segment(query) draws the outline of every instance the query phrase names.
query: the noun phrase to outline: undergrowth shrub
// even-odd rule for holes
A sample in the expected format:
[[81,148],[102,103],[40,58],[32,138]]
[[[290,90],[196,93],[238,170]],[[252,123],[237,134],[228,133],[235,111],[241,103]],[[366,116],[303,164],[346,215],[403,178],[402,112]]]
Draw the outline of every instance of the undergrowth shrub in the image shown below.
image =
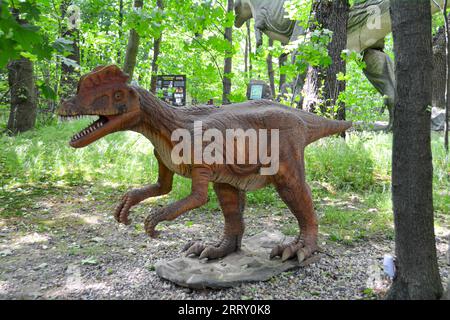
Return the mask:
[[374,186],[375,182],[374,175],[374,162],[370,153],[366,149],[363,141],[359,140],[351,143],[346,143],[342,138],[331,138],[317,142],[315,145],[307,147],[305,156],[306,166],[306,173],[309,181],[318,181],[330,184],[335,188],[348,191],[367,190]]

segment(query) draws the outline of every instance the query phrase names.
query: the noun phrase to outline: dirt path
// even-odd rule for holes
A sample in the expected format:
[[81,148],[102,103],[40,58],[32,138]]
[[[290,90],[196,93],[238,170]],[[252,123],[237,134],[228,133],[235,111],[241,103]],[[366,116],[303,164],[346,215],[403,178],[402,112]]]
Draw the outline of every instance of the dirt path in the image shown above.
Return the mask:
[[[160,259],[169,259],[177,256],[184,243],[190,239],[199,237],[211,241],[216,240],[222,229],[222,218],[219,211],[213,213],[196,211],[188,214],[171,223],[164,224],[162,234],[158,240],[149,239],[143,232],[142,223],[152,203],[146,203],[135,209],[132,215],[133,223],[127,227],[117,224],[113,219],[111,213],[114,208],[113,201],[93,201],[82,188],[73,189],[64,197],[48,196],[38,201],[30,208],[24,208],[23,218],[0,219],[0,298],[5,299],[201,299],[361,299],[374,298],[383,294],[389,283],[381,278],[382,257],[386,253],[393,253],[393,244],[391,240],[361,241],[349,246],[322,239],[321,246],[325,248],[328,255],[317,263],[273,278],[269,282],[245,284],[235,288],[217,291],[209,290],[194,291],[174,285],[159,278],[154,271],[154,264]],[[272,215],[270,209],[247,208],[245,217],[247,225],[246,236],[252,235],[268,228],[279,229],[287,216]],[[441,272],[444,279],[448,278],[448,268],[445,263],[445,254],[447,243],[443,234],[437,237]]]

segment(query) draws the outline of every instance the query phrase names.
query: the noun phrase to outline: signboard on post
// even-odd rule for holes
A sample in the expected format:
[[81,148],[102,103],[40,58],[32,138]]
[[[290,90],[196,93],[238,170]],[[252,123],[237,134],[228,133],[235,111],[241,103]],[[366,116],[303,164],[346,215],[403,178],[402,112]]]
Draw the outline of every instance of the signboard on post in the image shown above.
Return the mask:
[[269,85],[265,82],[261,80],[251,80],[247,87],[247,99],[251,100],[272,99],[272,93]]
[[262,99],[263,95],[263,85],[261,84],[254,84],[250,86],[250,95],[249,100],[258,100]]
[[161,75],[157,77],[157,91],[158,97],[167,103],[176,106],[186,106],[186,75]]

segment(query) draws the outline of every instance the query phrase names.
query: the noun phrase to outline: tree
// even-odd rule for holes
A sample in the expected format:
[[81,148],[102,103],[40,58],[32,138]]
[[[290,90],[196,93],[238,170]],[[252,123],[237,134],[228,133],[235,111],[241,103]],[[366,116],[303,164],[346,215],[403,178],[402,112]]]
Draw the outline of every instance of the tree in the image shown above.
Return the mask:
[[[317,30],[317,24],[321,29],[326,29],[332,32],[332,40],[328,46],[328,54],[331,59],[331,65],[323,67],[319,66],[315,67],[313,66],[309,67],[305,87],[306,96],[305,101],[307,109],[314,110],[319,107],[323,113],[330,113],[340,120],[345,120],[345,105],[338,100],[340,93],[345,90],[345,81],[337,79],[339,74],[345,74],[346,70],[345,61],[341,58],[342,52],[346,47],[347,37],[347,25],[349,8],[349,4],[348,0],[315,0],[312,7],[315,18],[311,27],[312,31]],[[336,115],[330,107],[335,107],[338,103]]]
[[281,54],[279,58],[279,68],[280,72],[279,87],[279,92],[281,93],[283,87],[286,82],[286,73],[282,72],[282,70],[281,70],[285,64],[287,60],[287,54]]
[[11,61],[8,65],[8,81],[10,89],[11,99],[11,109],[7,127],[10,132],[14,134],[32,129],[34,126],[36,121],[37,111],[36,88],[34,79],[33,64],[29,59],[25,58]]
[[248,75],[251,80],[252,77],[252,72],[253,68],[252,61],[252,50],[251,31],[250,21],[249,19],[246,23],[246,54],[247,52],[246,56],[248,59]]
[[433,208],[433,172],[430,127],[430,109],[432,93],[431,83],[433,63],[432,56],[431,6],[429,1],[419,0],[391,0],[391,15],[394,44],[397,85],[393,129],[392,180],[393,209],[394,214],[397,274],[387,295],[387,299],[438,299],[442,294],[442,285],[438,269],[435,242]]
[[[229,96],[231,92],[231,85],[232,63],[232,59],[233,51],[232,42],[233,20],[227,19],[227,25],[225,29],[224,37],[228,44],[227,49],[225,53],[224,65],[223,86],[222,104],[229,104],[230,102]],[[234,0],[227,0],[227,16],[231,16],[233,14],[234,6]]]
[[[10,132],[14,134],[32,129],[35,125],[37,113],[37,109],[36,90],[33,67],[32,61],[28,58],[23,57],[18,59],[10,61],[7,67],[8,69],[8,80],[11,98],[10,100],[11,108],[7,128]],[[19,17],[19,11],[16,9],[11,9],[12,12],[15,19],[20,25],[24,26],[28,25],[26,20]]]
[[432,106],[444,109],[446,104],[445,97],[446,96],[445,91],[447,73],[446,70],[446,39],[444,27],[440,27],[437,31],[433,39],[433,80],[432,88],[433,92],[432,101]]
[[[150,91],[155,94],[156,94],[157,79],[158,67],[158,58],[160,53],[160,49],[162,38],[162,33],[160,33],[159,37],[155,37],[153,47],[152,71],[151,82],[151,87]],[[163,11],[164,9],[164,5],[163,0],[157,0],[157,6],[159,10]]]
[[444,146],[448,154],[449,148],[449,140],[448,135],[450,103],[450,55],[449,26],[449,20],[448,13],[446,9],[448,5],[448,0],[444,0],[442,5],[436,2],[436,4],[439,8],[444,21],[444,26],[440,27],[436,33],[435,37],[433,39],[433,56],[434,60],[433,63],[434,67],[433,72],[433,90],[432,103],[433,107],[443,108],[446,112],[446,115],[444,125]]
[[[450,279],[448,279],[446,292],[445,293],[443,298],[447,300],[450,300]],[[449,243],[447,251],[447,265],[449,265],[450,267],[450,234],[448,237]]]
[[[275,78],[274,74],[275,72],[273,66],[273,58],[271,54],[269,53],[266,58],[267,68],[269,81],[272,94],[273,97],[275,97]],[[271,39],[269,39],[269,47],[273,47],[273,40]]]
[[77,27],[77,18],[75,10],[70,7],[70,0],[63,0],[60,5],[61,17],[62,19],[67,21],[67,27],[63,27],[61,36],[70,43],[70,54],[64,58],[61,64],[61,78],[62,96],[63,98],[70,95],[75,91],[79,76],[78,70],[75,66],[80,64],[79,35],[79,31]]
[[[123,32],[122,27],[123,29],[123,20],[124,16],[123,14],[124,4],[123,0],[119,0],[119,8],[118,27],[118,32],[119,42],[121,38],[122,39]],[[121,56],[121,49],[120,47],[118,51],[117,49],[117,60],[120,64]]]
[[[129,35],[124,63],[123,70],[126,73],[130,76],[129,81],[133,78],[134,68],[135,70],[137,56],[139,47],[140,37],[135,29],[131,29]],[[140,11],[143,6],[143,0],[134,0],[134,7],[136,11]]]

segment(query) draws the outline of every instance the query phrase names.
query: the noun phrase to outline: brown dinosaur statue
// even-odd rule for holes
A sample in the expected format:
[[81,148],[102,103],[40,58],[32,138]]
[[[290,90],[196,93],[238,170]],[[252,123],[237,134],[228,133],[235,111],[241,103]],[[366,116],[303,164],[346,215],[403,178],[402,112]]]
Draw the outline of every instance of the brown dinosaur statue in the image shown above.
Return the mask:
[[[318,223],[314,210],[310,189],[305,181],[304,150],[307,145],[323,137],[342,132],[351,127],[351,122],[329,120],[301,110],[294,109],[266,100],[247,102],[219,107],[207,106],[188,108],[175,108],[163,102],[147,91],[127,83],[128,76],[115,65],[97,68],[80,79],[76,96],[60,105],[58,113],[61,117],[98,116],[98,120],[72,138],[69,144],[75,148],[84,147],[105,136],[114,132],[129,130],[141,133],[151,141],[159,166],[159,175],[157,183],[126,192],[115,213],[117,222],[129,224],[129,209],[147,198],[168,194],[171,190],[174,173],[192,179],[192,190],[190,195],[165,207],[154,209],[145,220],[145,230],[153,238],[158,234],[155,228],[159,222],[173,220],[187,211],[203,206],[208,200],[208,184],[212,182],[224,216],[225,224],[223,236],[215,245],[208,246],[200,242],[190,242],[185,248],[186,254],[211,259],[220,258],[239,249],[244,231],[243,211],[245,204],[245,192],[262,188],[270,184],[274,185],[281,198],[298,220],[300,235],[291,243],[280,244],[271,251],[271,259],[279,255],[284,260],[296,257],[301,261],[309,257],[317,250]],[[268,167],[267,163],[259,160],[255,163],[249,161],[254,150],[245,142],[236,150],[237,154],[245,154],[245,163],[237,164],[233,163],[179,162],[173,160],[173,151],[179,142],[173,140],[173,133],[179,129],[195,134],[195,123],[202,122],[202,130],[214,129],[216,133],[224,133],[229,129],[278,131],[278,146],[277,171],[272,174],[262,174],[262,169]],[[272,140],[266,151],[273,153],[275,148]],[[224,157],[230,150],[215,156]],[[207,144],[202,141],[202,149]],[[195,153],[194,147],[189,151]]]

